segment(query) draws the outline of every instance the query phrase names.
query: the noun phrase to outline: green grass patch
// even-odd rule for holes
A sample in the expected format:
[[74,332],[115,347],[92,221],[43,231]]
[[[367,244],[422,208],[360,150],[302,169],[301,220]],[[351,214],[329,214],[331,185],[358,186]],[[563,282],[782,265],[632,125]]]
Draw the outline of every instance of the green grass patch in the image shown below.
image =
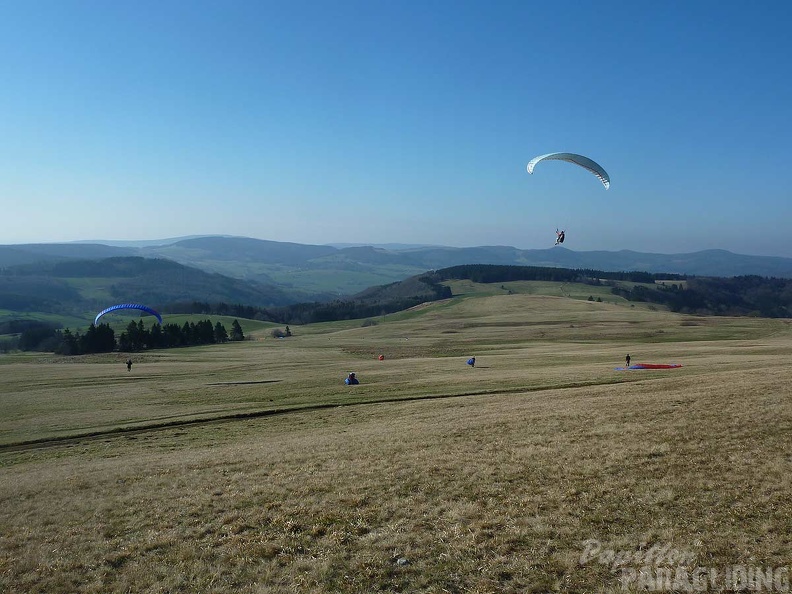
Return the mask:
[[23,312],[0,309],[0,321],[21,320],[26,320],[46,322],[71,328],[76,328],[82,326],[87,318],[70,315],[64,315],[52,313],[40,312]]
[[[590,296],[595,300],[599,298],[606,303],[631,305],[629,301],[619,296],[612,294],[610,286],[547,281],[515,281],[499,283],[477,283],[467,280],[456,280],[443,283],[451,288],[454,295],[473,296],[488,296],[517,294],[541,296],[566,297],[566,298],[588,300]],[[641,307],[645,307],[649,304],[641,304]]]

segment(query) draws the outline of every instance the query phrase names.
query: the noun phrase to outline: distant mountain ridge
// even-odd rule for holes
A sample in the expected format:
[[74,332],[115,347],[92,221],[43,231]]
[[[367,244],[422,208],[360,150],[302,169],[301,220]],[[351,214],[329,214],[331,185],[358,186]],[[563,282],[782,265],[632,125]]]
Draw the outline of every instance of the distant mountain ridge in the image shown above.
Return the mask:
[[0,309],[21,312],[47,312],[81,317],[88,312],[95,313],[112,303],[141,302],[156,307],[194,301],[242,304],[260,307],[277,307],[321,297],[281,287],[232,278],[186,266],[170,260],[126,256],[94,260],[70,259],[19,265],[0,270]]
[[99,244],[59,243],[51,244],[34,244],[0,245],[0,269],[18,265],[60,261],[72,259],[101,259],[105,258],[136,255],[136,249]]
[[201,236],[176,239],[170,243],[150,242],[146,245],[115,245],[75,243],[10,245],[0,246],[0,269],[15,265],[74,259],[102,259],[110,257],[137,256],[168,259],[207,272],[310,294],[352,295],[370,287],[396,282],[426,271],[467,264],[485,264],[553,267],[610,271],[637,271],[723,277],[752,275],[792,279],[792,258],[742,255],[723,250],[709,250],[679,254],[642,253],[629,250],[577,252],[560,246],[547,249],[522,250],[509,246],[484,246],[461,248],[441,246],[409,246],[394,248],[354,245],[342,247],[271,241],[244,237]]

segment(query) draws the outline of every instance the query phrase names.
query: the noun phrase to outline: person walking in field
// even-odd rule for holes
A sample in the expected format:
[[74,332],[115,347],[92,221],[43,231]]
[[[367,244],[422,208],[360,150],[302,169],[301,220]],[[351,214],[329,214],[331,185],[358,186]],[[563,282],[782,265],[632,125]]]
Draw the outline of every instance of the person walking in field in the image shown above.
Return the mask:
[[629,368],[630,366],[631,358],[629,354],[627,354],[625,359],[626,363],[626,367]]
[[129,372],[130,370],[131,372],[132,362],[131,358],[127,360],[126,363]]

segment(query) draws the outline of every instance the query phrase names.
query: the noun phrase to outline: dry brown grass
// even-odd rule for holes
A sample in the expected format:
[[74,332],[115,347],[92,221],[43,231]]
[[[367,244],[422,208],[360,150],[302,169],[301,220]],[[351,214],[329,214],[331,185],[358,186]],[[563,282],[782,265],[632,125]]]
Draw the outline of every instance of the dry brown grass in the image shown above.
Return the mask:
[[[786,323],[766,320],[697,319],[703,326],[682,325],[688,318],[603,304],[557,300],[551,312],[544,298],[509,295],[429,308],[411,317],[366,328],[343,325],[296,329],[294,341],[264,341],[224,348],[167,352],[133,367],[134,381],[121,366],[97,361],[74,363],[18,361],[1,366],[3,401],[1,426],[5,441],[114,425],[120,419],[150,420],[162,414],[191,415],[331,401],[353,406],[83,440],[66,446],[0,453],[0,588],[5,592],[599,592],[620,590],[618,573],[599,563],[579,563],[586,539],[596,539],[612,549],[635,551],[659,542],[691,553],[699,566],[787,566],[792,558],[792,458],[788,444],[792,420],[792,342]],[[458,357],[438,353],[453,326],[478,358],[475,370]],[[629,348],[634,361],[683,362],[682,370],[614,372]],[[409,341],[416,352],[380,362],[373,357]],[[346,369],[360,372],[363,383],[353,391],[339,385]],[[378,398],[433,396],[441,399],[353,404]],[[642,337],[653,327],[677,338],[658,342]],[[266,379],[287,380],[271,384],[231,384]],[[537,309],[520,315],[515,301]]]

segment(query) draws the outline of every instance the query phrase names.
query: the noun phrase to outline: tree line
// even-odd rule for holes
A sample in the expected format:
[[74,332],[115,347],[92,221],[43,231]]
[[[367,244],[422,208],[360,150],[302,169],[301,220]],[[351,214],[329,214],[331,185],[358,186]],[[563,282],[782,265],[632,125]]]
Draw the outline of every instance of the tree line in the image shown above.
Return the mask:
[[703,315],[752,316],[772,318],[792,318],[792,279],[778,279],[750,275],[729,278],[704,277],[688,279],[684,286],[675,284],[668,286],[649,287],[637,285],[631,288],[613,286],[611,292],[630,301],[657,303],[667,306],[672,312]]
[[74,355],[111,352],[117,350],[128,352],[136,352],[151,349],[157,349],[214,344],[244,340],[244,333],[237,319],[232,322],[230,334],[220,321],[214,324],[208,319],[196,323],[187,321],[182,325],[167,323],[163,325],[155,323],[149,328],[144,327],[143,321],[131,321],[116,339],[114,330],[107,324],[91,325],[84,334],[67,328],[62,330],[43,323],[29,325],[20,334],[15,345],[7,344],[3,347],[10,351],[11,346],[23,351],[53,352],[64,355]]
[[479,283],[489,283],[519,281],[583,282],[589,284],[599,284],[602,280],[625,281],[643,283],[653,283],[657,280],[684,280],[688,276],[679,274],[663,273],[652,273],[640,271],[628,271],[610,272],[591,269],[572,269],[548,267],[500,265],[471,264],[451,267],[429,273],[438,280],[469,280]]

